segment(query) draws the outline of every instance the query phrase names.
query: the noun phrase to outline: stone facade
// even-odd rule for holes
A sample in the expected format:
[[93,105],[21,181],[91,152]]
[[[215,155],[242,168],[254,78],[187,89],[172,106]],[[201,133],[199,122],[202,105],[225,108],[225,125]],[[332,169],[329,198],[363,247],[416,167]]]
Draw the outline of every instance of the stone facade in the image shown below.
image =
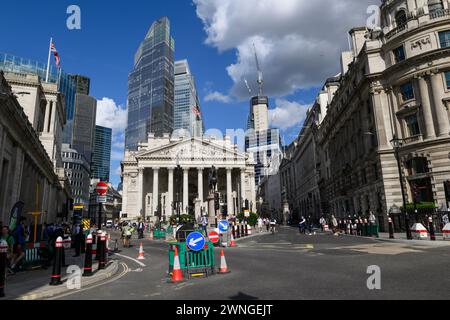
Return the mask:
[[[69,218],[70,200],[70,186],[62,171],[54,166],[55,161],[50,156],[41,139],[42,134],[48,126],[48,104],[44,94],[45,89],[36,83],[28,88],[31,92],[23,88],[13,90],[5,78],[3,72],[0,72],[0,182],[0,219],[4,224],[9,223],[9,213],[15,203],[22,200],[25,204],[24,215],[30,223],[33,219],[30,212],[38,211],[43,213],[40,218],[40,223],[60,221]],[[19,102],[21,95],[31,103],[23,103],[23,107]],[[31,81],[30,76],[24,76],[25,81]]]
[[138,151],[126,151],[122,167],[123,186],[122,217],[128,219],[143,217],[150,220],[167,219],[174,214],[177,202],[183,213],[195,213],[197,219],[201,212],[208,212],[210,217],[216,214],[209,209],[208,202],[209,197],[208,176],[213,165],[218,171],[218,180],[217,191],[226,199],[228,215],[233,215],[235,209],[233,192],[239,200],[237,209],[241,209],[245,199],[254,209],[256,202],[256,193],[254,179],[254,162],[251,155],[238,151],[237,145],[233,145],[228,137],[223,140],[217,140],[213,138],[199,138],[171,137],[167,134],[160,138],[156,138],[150,133],[147,143],[140,144]]

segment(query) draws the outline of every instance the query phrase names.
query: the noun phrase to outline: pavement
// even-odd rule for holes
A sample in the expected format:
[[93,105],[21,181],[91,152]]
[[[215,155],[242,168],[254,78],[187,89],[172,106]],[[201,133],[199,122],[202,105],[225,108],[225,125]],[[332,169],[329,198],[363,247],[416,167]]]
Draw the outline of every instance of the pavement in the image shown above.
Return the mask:
[[[447,270],[450,253],[450,246],[430,246],[431,241],[403,242],[401,238],[394,241],[359,237],[343,236],[337,237],[330,234],[300,235],[296,228],[280,227],[275,235],[268,233],[256,234],[238,241],[238,247],[225,249],[226,261],[231,272],[224,275],[213,275],[206,278],[196,278],[175,284],[170,282],[168,275],[167,242],[143,240],[145,260],[137,260],[140,241],[133,240],[134,248],[120,248],[120,252],[114,257],[118,262],[118,272],[111,278],[94,286],[72,291],[52,299],[75,300],[225,300],[317,300],[328,299],[361,300],[398,299],[405,300],[448,299],[450,295],[450,276],[442,270]],[[370,290],[367,285],[370,275],[370,266],[379,266],[381,290]],[[215,249],[216,267],[220,262],[220,249]]]
[[[6,280],[5,292],[6,296],[3,300],[36,300],[49,299],[56,296],[68,293],[75,289],[69,289],[68,280],[71,275],[67,273],[71,269],[63,268],[62,280],[63,284],[58,286],[49,286],[53,266],[46,269],[38,269],[27,271],[19,272],[14,275],[8,276]],[[94,274],[89,277],[81,277],[80,288],[86,288],[99,283],[102,283],[116,274],[119,268],[119,262],[115,259],[108,261],[108,264],[104,270],[98,270],[98,262],[93,263]],[[77,258],[71,257],[75,254],[73,250],[66,250],[66,264],[69,266],[78,266],[81,273],[84,265],[84,254]]]

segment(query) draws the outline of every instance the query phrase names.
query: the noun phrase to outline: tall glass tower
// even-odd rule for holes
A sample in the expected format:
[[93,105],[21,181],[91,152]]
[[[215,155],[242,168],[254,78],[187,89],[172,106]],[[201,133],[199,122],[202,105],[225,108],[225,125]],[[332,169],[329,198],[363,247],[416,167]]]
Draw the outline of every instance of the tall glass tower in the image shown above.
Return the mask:
[[111,149],[112,139],[112,129],[99,126],[96,126],[95,131],[94,151],[92,155],[91,176],[94,179],[98,179],[105,182],[109,182],[110,176]]
[[[183,129],[190,133],[191,136],[196,137],[202,137],[204,130],[204,124],[200,114],[201,112],[199,101],[194,78],[190,71],[189,65],[187,60],[175,61],[175,88],[174,111],[174,131]],[[197,108],[197,113],[193,111]]]
[[146,36],[135,54],[134,68],[129,75],[128,84],[128,99],[127,103],[128,113],[128,122],[125,139],[125,147],[129,150],[137,150],[139,142],[145,142],[149,133],[153,133],[157,136],[163,136],[164,133],[172,133],[173,129],[174,83],[174,41],[170,33],[170,22],[167,17],[163,17],[153,23]]

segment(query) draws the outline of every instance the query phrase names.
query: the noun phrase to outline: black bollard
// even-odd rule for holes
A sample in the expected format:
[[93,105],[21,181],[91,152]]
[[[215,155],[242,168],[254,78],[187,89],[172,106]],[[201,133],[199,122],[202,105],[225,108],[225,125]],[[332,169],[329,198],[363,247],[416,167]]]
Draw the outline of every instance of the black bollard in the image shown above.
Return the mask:
[[102,247],[101,249],[102,244],[101,239],[101,230],[97,230],[96,235],[97,242],[96,251],[96,255],[95,260],[99,261],[100,259],[101,253]]
[[55,254],[53,270],[52,274],[51,279],[50,285],[53,286],[61,285],[62,284],[61,277],[61,272],[63,253],[64,252],[63,241],[62,237],[58,237],[56,242],[55,245]]
[[241,224],[241,233],[242,237],[245,237],[245,233],[244,226],[245,225]]
[[5,241],[1,241],[0,244],[0,297],[4,297],[5,295],[5,283],[6,267],[7,259],[8,245]]
[[238,225],[235,225],[236,231],[236,238],[239,239],[240,237],[240,230]]
[[369,233],[369,227],[367,219],[364,219],[364,225],[365,235],[366,237],[371,236]]
[[250,235],[248,233],[248,225],[246,221],[245,224],[245,236],[246,236]]
[[86,240],[86,247],[85,260],[83,276],[84,277],[92,276],[92,245],[93,239],[92,235],[88,235],[87,239]]
[[231,226],[232,230],[232,233],[233,239],[236,239],[235,226],[233,225]]
[[86,237],[84,233],[84,232],[80,234],[80,239],[81,251],[80,249],[81,254],[85,254],[86,252]]
[[105,259],[105,248],[106,238],[104,233],[98,233],[99,238],[98,245],[100,246],[100,250],[96,250],[99,254],[99,264],[98,269],[100,270],[105,269],[106,262]]
[[436,240],[434,224],[433,223],[433,219],[431,215],[430,214],[429,221],[429,225],[430,239],[431,241],[435,241]]
[[393,222],[391,217],[389,215],[388,219],[389,227],[389,237],[390,239],[394,239],[395,238],[394,235],[394,227]]

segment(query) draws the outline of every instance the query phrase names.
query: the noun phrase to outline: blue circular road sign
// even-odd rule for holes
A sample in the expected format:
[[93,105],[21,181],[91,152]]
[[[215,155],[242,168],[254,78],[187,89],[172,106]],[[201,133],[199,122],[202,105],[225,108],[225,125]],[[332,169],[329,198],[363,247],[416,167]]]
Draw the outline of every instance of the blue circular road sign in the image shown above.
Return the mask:
[[224,220],[221,220],[219,223],[219,228],[220,232],[225,233],[223,232],[227,232],[229,228],[229,224],[228,221]]
[[189,234],[186,240],[188,248],[191,250],[195,251],[199,251],[203,249],[206,241],[204,236],[201,233],[197,232],[193,232]]

